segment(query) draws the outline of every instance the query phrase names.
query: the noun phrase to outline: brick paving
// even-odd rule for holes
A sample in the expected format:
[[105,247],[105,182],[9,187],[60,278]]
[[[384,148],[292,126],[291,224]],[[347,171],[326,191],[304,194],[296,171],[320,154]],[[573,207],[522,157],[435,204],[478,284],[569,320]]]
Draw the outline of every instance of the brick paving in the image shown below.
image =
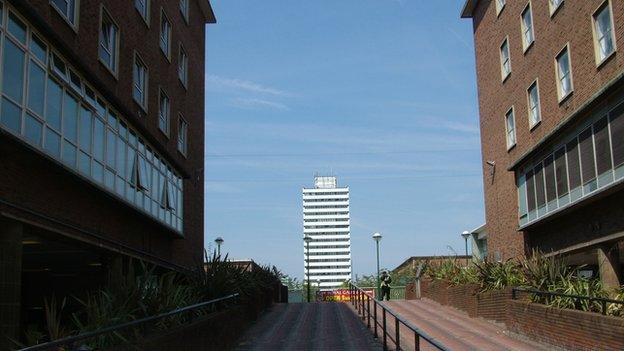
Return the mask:
[[[428,299],[420,300],[401,300],[384,302],[384,304],[399,315],[453,351],[491,351],[508,350],[519,351],[550,350],[553,348],[528,341],[522,340],[508,334],[501,326],[493,324],[482,319],[468,317],[465,313],[450,307],[441,305]],[[401,349],[414,350],[414,334],[406,327],[401,325],[400,329],[401,339]],[[390,349],[394,349],[395,321],[391,315],[387,315],[388,337],[388,344]],[[421,339],[421,350],[437,350],[433,346]],[[381,324],[381,308],[378,308],[378,319]]]
[[338,303],[327,302],[323,303],[304,303],[276,304],[256,322],[251,327],[242,337],[241,341],[235,350],[242,351],[286,350],[377,351],[382,350],[381,345],[374,340],[370,332],[353,311],[347,303]]

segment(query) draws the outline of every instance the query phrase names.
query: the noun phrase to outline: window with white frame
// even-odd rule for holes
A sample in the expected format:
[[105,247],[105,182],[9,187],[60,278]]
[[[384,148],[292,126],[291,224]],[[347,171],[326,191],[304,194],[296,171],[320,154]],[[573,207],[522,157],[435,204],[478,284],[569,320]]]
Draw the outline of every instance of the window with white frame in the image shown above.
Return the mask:
[[615,40],[613,28],[613,23],[612,19],[610,1],[605,1],[601,7],[593,14],[594,34],[594,44],[597,63],[601,63],[615,51]]
[[509,50],[508,39],[506,38],[503,42],[500,48],[501,71],[502,78],[504,81],[511,72],[511,68],[510,55]]
[[556,58],[556,71],[558,90],[558,96],[560,101],[570,94],[572,92],[573,88],[572,76],[568,46],[566,46],[559,54]]
[[171,24],[165,14],[163,9],[161,12],[161,19],[160,42],[160,48],[167,58],[170,58],[171,44]]
[[556,12],[563,2],[565,0],[548,0],[549,4],[550,14],[552,15]]
[[185,20],[188,22],[189,18],[189,0],[180,0],[179,7],[182,14]]
[[104,9],[102,9],[101,16],[99,54],[100,59],[109,69],[115,73],[117,72],[118,49],[119,33],[119,29],[110,16]]
[[500,13],[505,6],[506,4],[506,0],[495,0],[496,7],[496,11],[497,15],[500,14]]
[[50,0],[50,2],[55,9],[72,25],[75,26],[77,23],[77,4],[78,0]]
[[515,120],[513,108],[512,108],[506,113],[505,118],[506,134],[507,148],[510,149],[516,144],[516,139]]
[[182,82],[185,87],[187,85],[188,75],[188,57],[183,47],[181,44],[179,49],[178,66],[178,73],[180,81]]
[[148,22],[149,18],[149,1],[151,0],[134,0],[135,6],[135,7],[145,21]]
[[161,90],[159,100],[159,118],[158,123],[159,129],[169,136],[170,107],[170,101],[167,95]]
[[179,120],[178,133],[178,149],[182,154],[187,155],[188,143],[188,123],[180,116]]
[[139,105],[145,109],[147,108],[147,98],[148,76],[148,69],[139,56],[135,53],[134,61],[133,74],[133,98]]
[[539,90],[537,80],[527,89],[528,105],[529,123],[531,128],[537,125],[541,120],[541,110],[540,105]]
[[534,41],[534,37],[533,24],[531,4],[529,3],[522,13],[521,27],[522,31],[523,49],[527,50]]

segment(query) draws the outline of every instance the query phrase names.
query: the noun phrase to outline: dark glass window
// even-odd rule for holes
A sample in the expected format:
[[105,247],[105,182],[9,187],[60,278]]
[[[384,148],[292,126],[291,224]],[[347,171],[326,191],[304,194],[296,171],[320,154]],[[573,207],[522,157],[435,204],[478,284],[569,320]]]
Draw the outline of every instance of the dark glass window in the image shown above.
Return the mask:
[[596,163],[598,174],[602,174],[612,169],[611,150],[608,132],[608,121],[606,117],[604,117],[594,124],[594,131],[596,159]]
[[544,173],[545,177],[546,193],[547,201],[549,202],[557,199],[556,192],[556,187],[554,167],[554,159],[552,155],[549,155],[544,161]]
[[569,185],[570,189],[574,189],[581,185],[581,178],[579,158],[579,153],[577,140],[576,138],[570,142],[566,145],[567,149],[567,157],[569,177]]
[[579,138],[581,163],[582,176],[583,184],[587,184],[596,178],[596,171],[595,164],[593,143],[592,132],[591,128],[588,128],[579,134]]
[[538,164],[534,169],[535,178],[536,196],[537,204],[538,208],[544,206],[546,201],[545,196],[543,168],[542,164]]
[[30,64],[28,86],[28,106],[32,111],[36,112],[39,116],[43,116],[44,112],[44,108],[45,102],[44,97],[46,73],[40,66],[36,64],[31,60]]
[[555,155],[555,165],[556,181],[556,185],[558,196],[562,196],[568,193],[568,186],[567,171],[565,153],[565,148],[562,148],[556,151],[554,155]]
[[59,84],[57,84],[53,79],[48,79],[47,94],[46,104],[47,108],[46,115],[46,121],[48,125],[49,125],[58,131],[60,131],[61,127],[61,112],[62,90]]
[[13,99],[18,103],[22,103],[24,76],[24,67],[25,53],[10,40],[4,40],[4,47],[3,72],[2,91],[9,97]]
[[612,144],[613,154],[613,159],[615,167],[621,166],[624,162],[624,115],[624,102],[616,108],[610,112],[611,123],[610,124]]

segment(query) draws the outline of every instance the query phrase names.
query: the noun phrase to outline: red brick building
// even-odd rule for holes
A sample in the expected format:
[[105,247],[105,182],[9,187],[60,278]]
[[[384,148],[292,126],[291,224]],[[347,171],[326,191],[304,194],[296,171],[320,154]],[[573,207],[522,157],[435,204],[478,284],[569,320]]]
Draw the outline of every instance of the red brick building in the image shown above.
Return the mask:
[[59,296],[102,283],[114,267],[123,267],[129,256],[178,270],[202,261],[203,233],[204,74],[206,23],[216,22],[209,0],[136,0],[132,1],[38,0],[2,0],[0,5],[0,334],[13,335],[41,310],[42,297],[52,292]]
[[609,284],[620,284],[624,244],[623,188],[624,163],[624,57],[617,47],[624,44],[624,2],[611,0],[467,0],[461,17],[472,18],[476,56],[488,244],[489,257],[502,260],[528,254],[534,249],[569,255],[572,263],[586,263]]

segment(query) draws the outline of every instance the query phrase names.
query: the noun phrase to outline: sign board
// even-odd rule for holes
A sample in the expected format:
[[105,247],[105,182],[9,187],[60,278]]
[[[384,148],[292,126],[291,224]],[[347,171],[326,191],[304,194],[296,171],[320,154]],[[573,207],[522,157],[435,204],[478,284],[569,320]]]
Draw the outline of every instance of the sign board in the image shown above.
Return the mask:
[[[324,302],[335,301],[342,302],[350,300],[350,295],[351,291],[348,289],[337,289],[333,290],[329,290],[317,291],[316,296],[316,302]],[[374,298],[375,296],[375,291],[374,287],[369,289],[363,289],[364,292],[370,295]]]

